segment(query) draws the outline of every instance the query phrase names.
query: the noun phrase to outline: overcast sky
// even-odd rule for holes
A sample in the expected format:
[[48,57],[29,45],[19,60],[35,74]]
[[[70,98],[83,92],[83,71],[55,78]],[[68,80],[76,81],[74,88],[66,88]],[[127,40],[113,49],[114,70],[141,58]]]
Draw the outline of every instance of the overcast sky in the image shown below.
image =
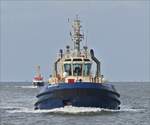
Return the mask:
[[0,52],[0,81],[24,81],[26,80],[31,81],[35,72],[35,65],[39,64],[41,67],[41,71],[46,80],[50,74],[57,54],[60,48],[64,48],[67,44],[72,45],[69,34],[72,25],[67,22],[70,17],[70,21],[74,19],[76,14],[78,14],[82,22],[84,32],[86,33],[89,48],[94,48],[96,57],[101,60],[102,66],[102,71],[106,79],[113,81],[149,81],[150,79],[150,30],[150,1],[121,1],[123,2],[115,1],[106,1],[82,2],[84,1],[72,2],[64,1],[62,2],[37,0],[39,1],[0,1],[0,41],[1,45]]

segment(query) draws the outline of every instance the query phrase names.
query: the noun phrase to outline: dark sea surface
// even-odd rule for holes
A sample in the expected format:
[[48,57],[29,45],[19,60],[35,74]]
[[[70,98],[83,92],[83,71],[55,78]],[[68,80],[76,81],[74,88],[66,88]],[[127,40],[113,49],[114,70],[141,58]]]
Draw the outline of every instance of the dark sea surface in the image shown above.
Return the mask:
[[1,81],[0,86],[0,125],[150,125],[150,83],[136,83],[132,82],[128,83],[127,82],[117,83],[113,83],[120,94],[121,96],[120,101],[121,99],[121,109],[116,111],[117,110],[111,110],[96,108],[86,108],[82,107],[80,108],[68,106],[69,107],[55,109],[51,110],[41,110],[43,111],[38,110],[34,111],[34,104],[36,101],[36,96],[39,91],[40,88],[33,87],[30,83],[17,83],[13,82],[7,83],[2,83]]

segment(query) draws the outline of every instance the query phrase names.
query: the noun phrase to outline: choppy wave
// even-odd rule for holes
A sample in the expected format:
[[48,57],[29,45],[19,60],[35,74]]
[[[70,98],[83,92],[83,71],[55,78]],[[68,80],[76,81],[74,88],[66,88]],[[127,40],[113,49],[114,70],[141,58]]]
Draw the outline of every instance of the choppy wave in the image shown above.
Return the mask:
[[37,110],[25,108],[12,108],[12,110],[7,110],[8,113],[52,113],[67,114],[91,114],[93,113],[98,114],[104,112],[108,112],[112,113],[119,112],[142,112],[146,110],[144,109],[138,109],[126,108],[122,108],[119,110],[115,110],[107,109],[99,108],[83,107],[79,107],[68,106],[61,108],[57,108],[49,110]]
[[0,110],[1,109],[8,111],[11,110],[16,111],[22,109],[20,107],[16,107],[8,106],[0,106]]
[[16,86],[14,87],[21,88],[37,88],[37,86],[29,85],[31,86]]

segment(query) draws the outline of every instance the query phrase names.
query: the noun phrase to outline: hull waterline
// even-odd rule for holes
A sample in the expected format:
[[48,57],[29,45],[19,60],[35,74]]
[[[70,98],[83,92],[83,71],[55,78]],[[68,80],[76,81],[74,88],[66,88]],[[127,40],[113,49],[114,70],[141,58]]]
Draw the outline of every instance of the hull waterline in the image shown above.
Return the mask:
[[33,81],[32,84],[35,86],[44,86],[44,82],[42,80],[41,82],[37,81]]
[[35,109],[50,109],[62,107],[69,105],[71,105],[77,107],[95,107],[111,109],[119,109],[120,102],[119,99],[120,96],[116,91],[113,85],[107,84],[89,83],[84,83],[80,82],[82,83],[78,83],[70,84],[62,83],[54,85],[49,85],[45,86],[37,96],[38,100],[35,104]]

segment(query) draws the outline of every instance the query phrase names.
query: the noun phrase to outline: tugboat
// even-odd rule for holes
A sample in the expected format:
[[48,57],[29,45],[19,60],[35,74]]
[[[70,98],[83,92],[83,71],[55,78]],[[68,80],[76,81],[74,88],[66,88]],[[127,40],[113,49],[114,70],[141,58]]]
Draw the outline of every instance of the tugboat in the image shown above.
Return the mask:
[[[55,61],[54,66],[54,72],[51,76],[48,82],[48,84],[43,87],[40,92],[37,96],[38,100],[35,104],[35,109],[50,109],[68,106],[69,105],[77,107],[93,107],[111,109],[116,109],[116,110],[120,108],[120,102],[119,98],[120,96],[118,92],[116,90],[114,86],[109,83],[105,83],[103,75],[101,73],[101,64],[99,60],[95,57],[93,49],[89,50],[87,46],[83,46],[83,49],[80,48],[80,43],[84,38],[84,36],[81,30],[80,20],[77,16],[76,18],[73,22],[72,26],[73,30],[70,34],[73,42],[74,44],[71,50],[71,47],[67,45],[64,53],[62,49],[61,48],[59,54],[59,58]],[[95,63],[96,69],[96,73],[92,75],[92,64]]]
[[43,78],[40,72],[40,66],[38,64],[36,67],[36,74],[32,82],[33,85],[36,86],[44,86],[44,83]]

